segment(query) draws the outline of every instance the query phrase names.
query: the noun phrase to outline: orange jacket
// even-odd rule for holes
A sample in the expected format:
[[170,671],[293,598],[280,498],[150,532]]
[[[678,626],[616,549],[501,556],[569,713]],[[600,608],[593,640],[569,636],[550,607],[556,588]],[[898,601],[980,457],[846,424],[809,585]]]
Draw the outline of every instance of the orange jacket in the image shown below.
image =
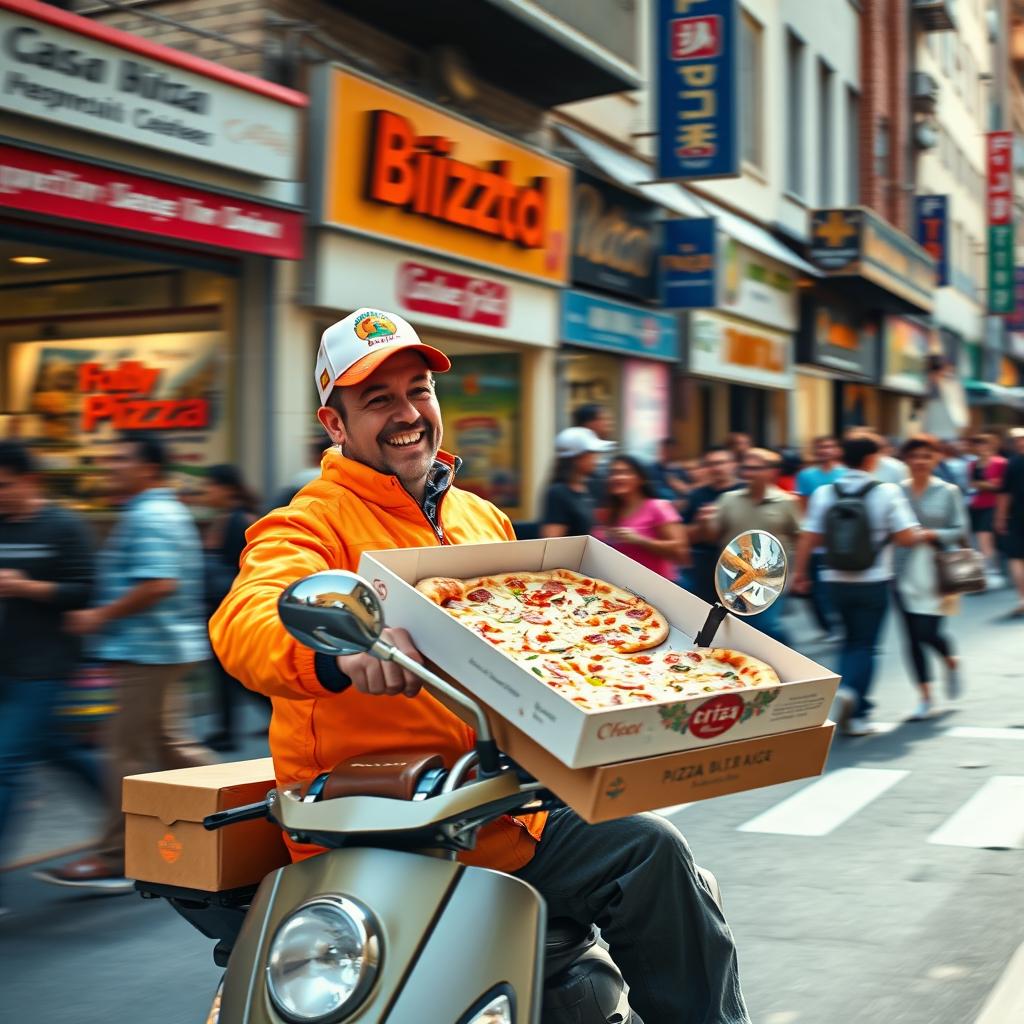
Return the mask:
[[[306,485],[285,508],[275,510],[249,528],[238,575],[231,590],[209,623],[213,648],[227,672],[251,689],[272,697],[273,710],[269,739],[278,785],[307,782],[349,757],[398,750],[441,753],[448,768],[474,744],[473,730],[423,690],[413,699],[367,695],[348,688],[339,693],[327,689],[316,672],[329,673],[334,662],[297,643],[284,629],[277,616],[277,597],[294,580],[328,568],[356,571],[362,551],[437,545],[441,542],[421,508],[397,480],[331,451],[323,459],[321,477]],[[441,499],[437,516],[446,543],[473,543],[515,539],[511,524],[504,514],[480,497],[450,486]],[[547,816],[540,814],[502,819],[481,831],[476,849],[461,858],[466,862],[511,872],[529,862]],[[321,851],[317,847],[290,844],[295,860]],[[455,461],[443,451],[438,458],[451,467]]]

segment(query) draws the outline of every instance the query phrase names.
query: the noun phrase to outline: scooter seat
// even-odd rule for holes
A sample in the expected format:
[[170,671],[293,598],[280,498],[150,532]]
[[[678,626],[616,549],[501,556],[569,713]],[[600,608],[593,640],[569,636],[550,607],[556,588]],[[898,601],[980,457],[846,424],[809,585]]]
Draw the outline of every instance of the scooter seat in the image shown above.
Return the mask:
[[403,752],[382,752],[355,756],[339,763],[327,776],[322,788],[322,800],[358,795],[385,797],[402,800],[411,800],[416,793],[417,785],[426,773],[443,769],[443,759],[439,753],[412,754]]

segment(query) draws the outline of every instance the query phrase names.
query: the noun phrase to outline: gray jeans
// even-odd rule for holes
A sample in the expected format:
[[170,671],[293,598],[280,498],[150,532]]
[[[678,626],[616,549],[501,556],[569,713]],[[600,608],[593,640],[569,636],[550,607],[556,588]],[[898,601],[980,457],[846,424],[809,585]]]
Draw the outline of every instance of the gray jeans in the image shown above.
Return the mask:
[[594,825],[587,824],[568,808],[552,812],[533,859],[515,874],[539,890],[547,904],[549,917],[568,917],[585,924],[596,923],[629,987],[630,1004],[646,1024],[750,1024],[740,986],[733,937],[717,904],[699,879],[688,844],[671,822],[648,813]]

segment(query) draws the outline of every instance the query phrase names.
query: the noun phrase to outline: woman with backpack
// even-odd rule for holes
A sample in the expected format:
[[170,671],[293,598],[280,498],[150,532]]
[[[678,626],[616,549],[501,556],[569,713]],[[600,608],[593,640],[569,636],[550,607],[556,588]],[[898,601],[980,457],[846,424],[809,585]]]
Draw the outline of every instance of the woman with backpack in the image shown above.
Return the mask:
[[958,661],[951,642],[943,630],[945,616],[955,610],[956,597],[943,595],[940,590],[935,556],[937,549],[965,543],[967,524],[960,489],[933,474],[943,455],[938,440],[928,435],[915,435],[904,444],[901,454],[909,469],[910,478],[901,485],[921,527],[920,542],[915,547],[899,549],[896,553],[895,599],[903,624],[907,650],[921,699],[908,720],[919,721],[928,717],[933,709],[932,680],[924,648],[931,647],[942,660],[945,667],[946,694],[951,700],[959,696],[961,686]]

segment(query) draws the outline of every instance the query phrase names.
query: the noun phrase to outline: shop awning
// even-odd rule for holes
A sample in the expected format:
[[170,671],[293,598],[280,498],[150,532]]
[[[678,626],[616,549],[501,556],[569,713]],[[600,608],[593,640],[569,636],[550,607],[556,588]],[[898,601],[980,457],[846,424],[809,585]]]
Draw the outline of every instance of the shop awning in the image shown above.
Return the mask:
[[966,380],[964,384],[970,404],[976,406],[1000,406],[1024,411],[1024,387],[1006,387],[989,382],[976,380]]
[[643,196],[678,215],[689,218],[716,217],[719,228],[739,243],[793,268],[803,275],[817,278],[823,276],[813,266],[794,253],[761,226],[729,212],[714,202],[698,196],[678,184],[651,181],[652,168],[640,160],[617,150],[567,125],[557,124],[557,130],[593,166],[624,187]]

